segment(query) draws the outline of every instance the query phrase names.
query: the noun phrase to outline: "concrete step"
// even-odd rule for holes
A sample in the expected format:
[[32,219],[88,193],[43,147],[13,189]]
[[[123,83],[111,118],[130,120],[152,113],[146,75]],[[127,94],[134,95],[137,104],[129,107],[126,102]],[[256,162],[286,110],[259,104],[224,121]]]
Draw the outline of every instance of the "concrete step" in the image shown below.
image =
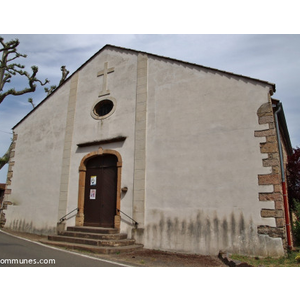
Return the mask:
[[59,233],[58,235],[51,235],[46,239],[41,240],[42,243],[50,245],[55,246],[71,249],[83,250],[95,253],[101,253],[105,254],[114,253],[126,252],[134,250],[138,248],[142,248],[144,245],[136,244],[134,239],[128,239],[126,234],[119,232],[119,229],[113,228],[90,227],[84,226],[81,227],[77,226],[67,227],[67,230]]
[[127,234],[123,233],[104,234],[98,233],[83,232],[77,231],[65,231],[60,233],[59,234],[59,235],[66,236],[84,238],[90,239],[105,240],[118,240],[127,239]]
[[69,243],[57,241],[53,241],[45,239],[39,241],[45,244],[57,247],[61,247],[67,249],[78,250],[101,254],[116,254],[121,253],[128,252],[141,248],[143,248],[143,245],[139,244],[130,245],[118,247],[102,247],[90,245],[86,245],[74,243]]
[[107,234],[115,234],[119,233],[119,229],[115,228],[108,228],[98,227],[80,226],[69,226],[71,227],[67,227],[67,231],[86,232],[92,233]]
[[70,243],[80,244],[91,245],[101,247],[101,246],[112,247],[118,247],[122,246],[133,245],[136,241],[132,239],[121,239],[117,240],[111,239],[98,239],[78,237],[69,236],[61,235],[51,235],[47,237],[49,241],[56,241]]

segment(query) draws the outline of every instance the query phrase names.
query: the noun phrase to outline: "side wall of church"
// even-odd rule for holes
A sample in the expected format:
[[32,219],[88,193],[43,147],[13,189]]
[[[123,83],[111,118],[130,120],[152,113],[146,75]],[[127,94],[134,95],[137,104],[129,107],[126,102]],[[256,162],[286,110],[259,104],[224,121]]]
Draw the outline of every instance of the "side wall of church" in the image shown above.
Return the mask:
[[55,232],[57,219],[58,205],[58,201],[60,189],[61,166],[63,155],[63,146],[65,134],[67,106],[70,88],[70,82],[66,82],[63,86],[54,93],[15,128],[14,132],[17,137],[13,157],[10,159],[14,161],[12,165],[8,180],[8,184],[9,194],[5,197],[9,204],[5,212],[7,221],[5,226],[14,230],[21,231],[44,234]]
[[262,218],[261,209],[274,209],[274,202],[259,202],[259,193],[273,192],[273,185],[258,185],[258,174],[269,174],[273,170],[269,167],[263,167],[262,160],[268,156],[260,152],[260,143],[266,141],[264,137],[254,137],[254,131],[268,129],[268,124],[258,124],[257,110],[263,104],[269,101],[269,92],[270,86],[195,66],[187,65],[150,56],[148,66],[148,102],[147,127],[146,218],[144,232],[144,243],[146,248],[159,249],[207,254],[217,254],[221,249],[236,253],[262,255],[283,255],[282,239],[258,233],[258,226],[276,227],[275,218]]

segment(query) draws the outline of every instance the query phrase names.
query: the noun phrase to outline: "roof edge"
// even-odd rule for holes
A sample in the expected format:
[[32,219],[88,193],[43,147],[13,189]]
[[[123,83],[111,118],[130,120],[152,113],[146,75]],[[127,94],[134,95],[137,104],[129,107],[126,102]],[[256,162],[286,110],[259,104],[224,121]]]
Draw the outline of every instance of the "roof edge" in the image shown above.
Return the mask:
[[145,54],[146,55],[173,61],[180,63],[187,64],[192,66],[199,67],[216,72],[220,72],[231,76],[240,77],[250,80],[257,81],[271,86],[272,87],[272,91],[274,94],[276,90],[276,86],[275,83],[273,83],[255,78],[243,75],[214,68],[213,68],[198,64],[177,59],[164,56],[151,53],[143,51],[136,50],[128,48],[122,47],[117,46],[109,44],[106,44],[101,50],[96,53],[98,53],[103,49],[107,47],[115,48],[137,53]]

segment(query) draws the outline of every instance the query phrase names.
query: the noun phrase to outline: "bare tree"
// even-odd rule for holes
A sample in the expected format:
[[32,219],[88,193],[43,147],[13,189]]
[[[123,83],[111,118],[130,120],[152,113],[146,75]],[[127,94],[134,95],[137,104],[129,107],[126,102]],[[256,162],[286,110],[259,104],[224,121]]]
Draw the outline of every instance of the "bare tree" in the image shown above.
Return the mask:
[[50,85],[50,88],[45,87],[44,89],[47,94],[48,97],[57,87],[56,85],[52,85],[51,87]]
[[[32,71],[31,75],[22,69],[26,67],[20,64],[14,63],[10,63],[20,57],[26,58],[27,55],[18,53],[17,48],[20,43],[18,39],[12,40],[6,43],[2,37],[0,37],[0,42],[3,48],[0,51],[2,54],[2,58],[0,62],[0,104],[9,95],[17,96],[36,91],[36,82],[40,83],[43,86],[50,82],[47,78],[44,83],[35,77],[38,72],[38,66],[31,66]],[[28,81],[29,87],[22,89],[24,90],[17,91],[13,88],[7,90],[3,92],[4,87],[6,83],[10,83],[12,77],[18,74],[27,77]],[[13,145],[11,144],[8,149],[6,153],[0,158],[0,169],[9,161],[11,146]],[[65,81],[69,72],[64,65],[61,68],[62,73],[62,77],[59,83],[59,86]],[[48,88],[44,88],[48,96],[58,87],[55,85]],[[28,102],[32,105],[33,109],[35,108],[32,98],[28,98]]]
[[61,80],[60,81],[59,86],[65,81],[69,73],[69,72],[66,68],[66,66],[61,66],[62,76]]
[[4,165],[7,164],[10,158],[10,154],[13,143],[11,141],[11,143],[8,149],[5,154],[1,157],[0,158],[0,171]]
[[[31,66],[32,72],[31,76],[28,72],[23,70],[26,66],[11,62],[20,57],[26,58],[27,56],[25,54],[21,54],[17,52],[17,48],[20,43],[18,39],[12,40],[8,42],[4,42],[4,38],[0,37],[0,42],[2,46],[0,50],[2,53],[2,57],[0,63],[0,105],[4,99],[9,95],[17,96],[36,91],[36,82],[40,83],[43,86],[50,82],[47,79],[43,82],[35,77],[38,72],[38,66]],[[28,81],[29,87],[25,88],[21,90],[17,91],[13,88],[3,91],[5,84],[10,83],[12,77],[18,74],[27,77]]]
[[32,106],[34,110],[35,107],[35,103],[34,105],[33,100],[34,99],[30,98],[28,100],[29,104],[30,102]]
[[[69,73],[69,72],[66,68],[66,66],[61,66],[62,75],[61,79],[59,83],[59,86],[63,84],[67,77]],[[47,94],[48,97],[52,92],[54,92],[55,91],[57,87],[56,85],[52,85],[51,87],[50,85],[50,88],[45,87],[44,89]]]

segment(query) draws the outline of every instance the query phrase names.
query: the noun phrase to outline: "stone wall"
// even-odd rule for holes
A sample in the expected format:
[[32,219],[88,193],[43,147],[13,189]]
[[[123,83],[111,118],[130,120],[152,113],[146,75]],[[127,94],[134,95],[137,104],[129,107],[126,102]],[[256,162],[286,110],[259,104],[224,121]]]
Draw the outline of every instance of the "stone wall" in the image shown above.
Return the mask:
[[255,137],[265,137],[266,141],[260,144],[260,150],[262,154],[266,154],[268,158],[264,158],[262,162],[264,167],[271,167],[273,171],[269,174],[264,174],[258,175],[258,184],[262,186],[269,185],[273,186],[273,192],[267,192],[259,193],[259,201],[266,201],[264,202],[273,201],[274,203],[274,209],[261,209],[261,217],[266,218],[275,218],[276,226],[274,227],[263,225],[265,226],[258,226],[258,233],[268,235],[271,237],[278,237],[282,238],[285,249],[287,245],[286,238],[285,222],[284,211],[283,196],[281,183],[280,162],[277,138],[276,133],[275,122],[272,107],[271,98],[270,101],[262,105],[257,112],[259,124],[268,124],[270,129],[255,131]]

